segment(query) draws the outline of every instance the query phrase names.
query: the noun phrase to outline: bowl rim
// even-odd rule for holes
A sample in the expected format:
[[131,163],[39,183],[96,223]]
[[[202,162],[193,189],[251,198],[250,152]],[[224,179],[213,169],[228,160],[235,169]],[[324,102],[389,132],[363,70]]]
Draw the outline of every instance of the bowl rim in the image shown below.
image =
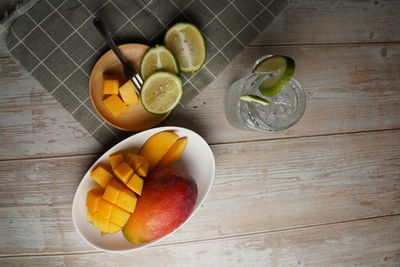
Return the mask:
[[[94,248],[104,252],[113,253],[124,253],[139,250],[149,246],[153,244],[158,243],[175,232],[188,222],[198,211],[208,196],[214,182],[215,177],[215,173],[216,167],[215,158],[211,148],[204,138],[197,133],[189,129],[183,127],[173,126],[162,126],[153,128],[139,132],[119,142],[111,147],[105,152],[100,155],[94,163],[90,165],[90,166],[83,176],[76,189],[72,203],[72,219],[74,227],[79,236],[88,244]],[[83,183],[87,174],[88,174],[93,167],[97,164],[101,157],[108,153],[115,147],[129,139],[134,139],[138,135],[145,134],[152,131],[155,133],[163,131],[186,131],[200,138],[206,145],[206,149],[210,152],[211,158],[210,160],[211,164],[211,171],[212,175],[206,189],[203,197],[198,203],[196,202],[197,206],[191,213],[186,220],[175,229],[169,233],[159,238],[145,243],[141,246],[133,248],[121,249],[106,249],[96,245],[88,240],[80,230],[77,224],[77,219],[75,215],[76,211],[75,210],[76,203],[78,196],[77,192]]]

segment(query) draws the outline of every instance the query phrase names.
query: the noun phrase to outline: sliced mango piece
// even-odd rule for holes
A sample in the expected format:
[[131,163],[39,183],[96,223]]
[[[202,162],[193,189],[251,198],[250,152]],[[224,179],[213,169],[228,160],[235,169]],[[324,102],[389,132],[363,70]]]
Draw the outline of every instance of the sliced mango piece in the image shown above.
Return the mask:
[[102,187],[105,188],[108,183],[115,177],[101,165],[99,165],[91,172],[90,176]]
[[175,143],[168,151],[159,162],[155,168],[155,170],[160,170],[166,168],[168,168],[175,164],[176,161],[180,158],[184,151],[186,147],[187,143],[187,137],[183,137],[178,139]]
[[122,191],[125,187],[121,182],[116,179],[113,179],[113,180],[109,182],[105,189],[104,193],[102,197],[109,202],[115,204],[117,201],[120,191]]
[[96,214],[89,211],[87,213],[87,221],[90,222],[94,222],[95,218],[95,216]]
[[119,226],[122,227],[125,225],[131,214],[127,211],[123,209],[116,206],[114,206],[111,212],[110,221],[110,222]]
[[138,175],[142,177],[145,177],[147,174],[149,167],[149,163],[145,157],[139,155],[133,154],[129,154],[128,157],[128,164],[133,168],[135,173]]
[[108,158],[112,169],[116,168],[117,166],[123,162],[124,162],[123,155],[120,153],[117,153],[110,155]]
[[122,227],[111,222],[109,222],[108,228],[108,232],[109,234],[113,234],[121,230],[122,228]]
[[107,201],[103,198],[99,201],[97,215],[98,216],[101,218],[104,218],[109,219],[111,215],[112,207],[113,209],[113,204]]
[[123,162],[119,165],[113,170],[116,176],[125,184],[127,183],[133,174],[134,172],[132,168],[125,162]]
[[117,77],[113,75],[109,74],[103,74],[103,94],[110,94],[117,95],[118,93],[119,85],[119,81]]
[[101,217],[97,214],[93,222],[96,227],[97,228],[101,231],[105,233],[108,233],[109,224],[109,220],[107,218],[103,218]]
[[161,159],[173,145],[177,141],[178,137],[175,133],[167,131],[163,131],[155,134],[148,139],[143,145],[140,150],[138,154],[144,157],[148,160],[149,164],[149,170],[153,169]]
[[135,194],[129,189],[128,188],[124,188],[120,193],[117,200],[116,205],[121,208],[131,213],[133,212],[136,206],[137,198]]
[[119,93],[123,101],[126,105],[129,105],[134,104],[138,102],[138,97],[135,90],[133,83],[131,80],[128,80],[127,82],[122,85],[119,89]]
[[86,201],[87,213],[87,219],[90,223],[91,222],[93,221],[95,216],[93,216],[97,213],[98,209],[98,206],[99,202],[101,199],[105,189],[100,186],[97,186],[91,190],[87,193]]
[[124,111],[128,109],[128,107],[121,99],[118,95],[112,95],[103,100],[103,103],[115,118],[116,118],[121,115]]
[[143,187],[143,179],[138,176],[139,175],[134,174],[133,175],[127,184],[127,187],[139,195],[141,195]]

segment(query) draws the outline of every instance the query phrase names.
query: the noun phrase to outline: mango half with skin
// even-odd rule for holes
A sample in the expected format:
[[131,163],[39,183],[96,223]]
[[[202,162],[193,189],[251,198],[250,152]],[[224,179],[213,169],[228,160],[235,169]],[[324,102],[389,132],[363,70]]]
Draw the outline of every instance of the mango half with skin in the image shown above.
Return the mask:
[[193,178],[187,173],[181,170],[172,168],[154,171],[146,178],[143,189],[142,194],[138,200],[136,208],[123,228],[122,231],[125,237],[129,242],[136,243],[141,243],[151,241],[162,237],[171,232],[181,225],[190,215],[193,210],[197,197],[197,186]]

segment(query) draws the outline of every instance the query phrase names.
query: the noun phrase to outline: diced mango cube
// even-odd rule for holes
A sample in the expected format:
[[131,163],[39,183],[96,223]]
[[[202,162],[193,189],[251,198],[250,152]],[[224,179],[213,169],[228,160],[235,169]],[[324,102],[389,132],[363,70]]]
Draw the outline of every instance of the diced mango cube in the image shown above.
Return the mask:
[[122,114],[128,107],[121,99],[118,95],[112,95],[103,100],[103,103],[112,114],[115,118],[116,118]]
[[138,176],[139,175],[134,174],[133,175],[127,184],[127,187],[131,189],[131,190],[140,195],[141,195],[143,187],[143,179]]
[[130,80],[127,81],[127,82],[122,85],[119,89],[119,93],[122,99],[126,105],[129,105],[134,104],[138,102],[138,97],[135,90],[133,82]]
[[123,156],[121,153],[117,153],[110,155],[108,158],[112,169],[116,168],[116,167],[124,161]]
[[111,222],[110,222],[108,226],[108,232],[106,233],[113,234],[121,230],[122,228],[122,227]]
[[136,206],[137,198],[135,194],[130,190],[128,188],[124,188],[120,193],[117,200],[116,205],[121,208],[125,209],[127,211],[132,213],[134,210]]
[[135,173],[142,177],[145,177],[147,174],[149,167],[149,163],[146,158],[140,155],[133,154],[129,154],[128,157],[128,162],[130,166],[134,169]]
[[116,179],[113,179],[113,180],[109,182],[105,189],[103,196],[104,199],[111,203],[115,204],[118,198],[118,196],[121,190],[122,190],[126,187],[123,184]]
[[102,198],[99,202],[98,208],[97,215],[98,218],[102,218],[109,219],[111,215],[112,207],[113,209],[113,204],[110,203]]
[[95,215],[97,214],[90,212],[88,209],[87,216],[87,221],[90,222],[94,222],[95,218]]
[[127,211],[123,209],[116,206],[114,206],[111,212],[110,222],[120,226],[121,227],[123,227],[125,225],[131,214]]
[[98,204],[102,197],[104,193],[104,188],[102,188],[101,186],[97,186],[91,190],[87,193],[86,202],[87,211],[92,213],[92,215],[97,212],[98,208]]
[[117,77],[113,75],[108,74],[104,74],[103,77],[103,94],[110,94],[117,95],[118,93],[119,85],[119,81]]
[[119,165],[113,170],[116,176],[125,184],[129,181],[130,177],[132,176],[134,172],[132,168],[125,162],[124,162]]
[[97,215],[94,221],[93,221],[95,226],[101,231],[105,233],[108,233],[109,224],[109,220],[106,218],[104,218],[100,217],[97,213]]
[[105,188],[106,186],[114,177],[111,173],[106,170],[103,166],[99,165],[91,172],[90,176],[102,187]]

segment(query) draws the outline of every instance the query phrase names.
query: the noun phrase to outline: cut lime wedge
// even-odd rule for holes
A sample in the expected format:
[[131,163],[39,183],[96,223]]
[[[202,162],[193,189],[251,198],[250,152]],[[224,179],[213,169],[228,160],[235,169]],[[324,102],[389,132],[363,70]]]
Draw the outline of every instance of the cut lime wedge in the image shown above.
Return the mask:
[[141,64],[141,74],[143,79],[147,79],[149,76],[157,71],[164,71],[169,72],[175,74],[179,74],[179,68],[176,60],[174,56],[169,49],[161,45],[157,45],[157,46],[150,48],[143,57]]
[[200,31],[197,27],[192,24],[188,23],[178,23],[173,26],[167,31],[165,36],[164,41],[166,45],[172,52],[176,57],[179,63],[180,70],[184,72],[191,72],[193,73],[199,70],[202,66],[205,60],[206,54],[204,39]]
[[268,56],[262,60],[254,66],[253,72],[275,72],[279,74],[278,76],[275,76],[267,80],[260,85],[259,89],[262,95],[269,97],[271,97],[279,93],[286,85],[293,75],[295,68],[295,63],[293,59],[289,57],[283,56],[279,56]]
[[177,75],[166,72],[156,72],[149,76],[145,81],[141,90],[141,101],[143,106],[149,113],[156,114],[164,114],[170,112],[179,102],[182,96],[182,84],[181,80]]
[[241,100],[249,102],[255,102],[265,106],[269,105],[272,103],[267,100],[256,95],[242,95],[240,96],[240,100]]

